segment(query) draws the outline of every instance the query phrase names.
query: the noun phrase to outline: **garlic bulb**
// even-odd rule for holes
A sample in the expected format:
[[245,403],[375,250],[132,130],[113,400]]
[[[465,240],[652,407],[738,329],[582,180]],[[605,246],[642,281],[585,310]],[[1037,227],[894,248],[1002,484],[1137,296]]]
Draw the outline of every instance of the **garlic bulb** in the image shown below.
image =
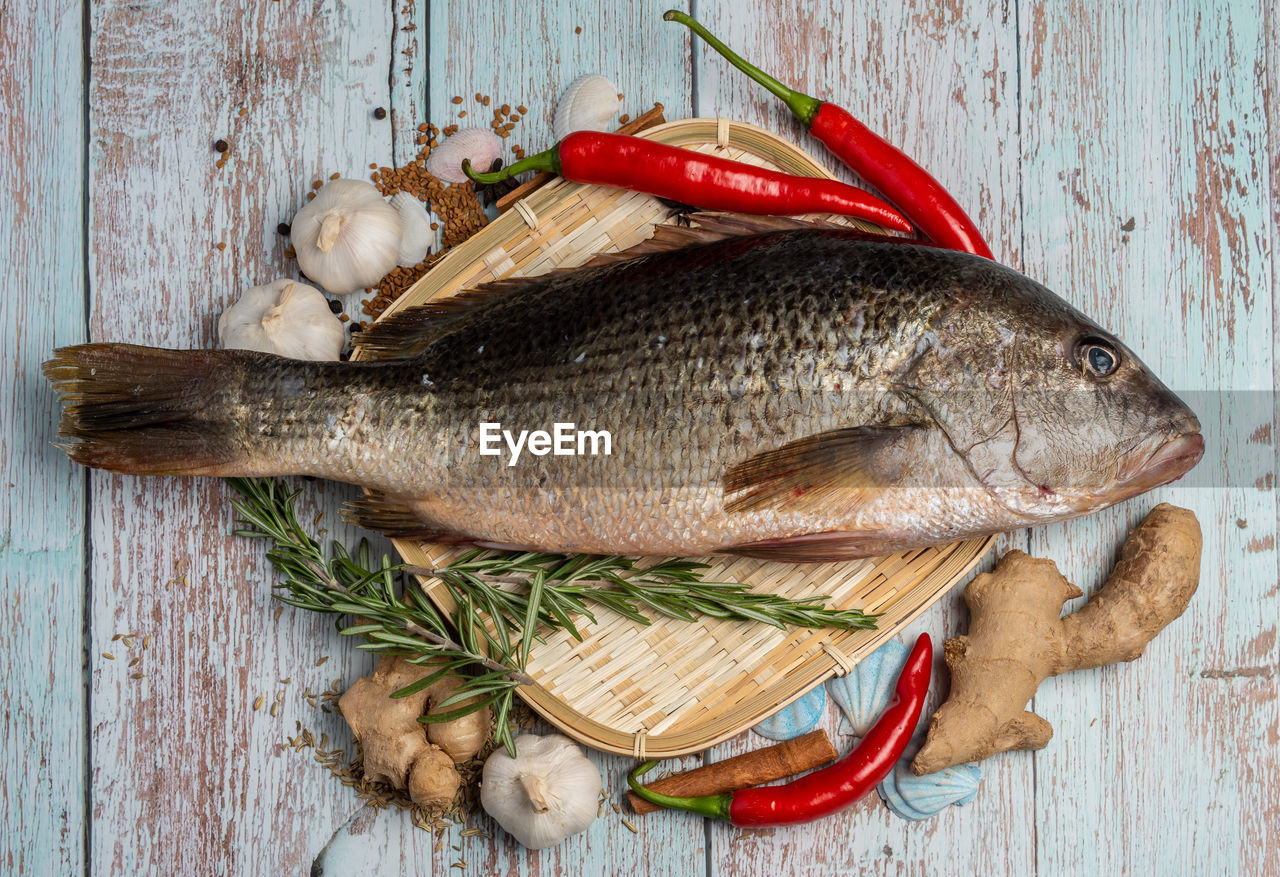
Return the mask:
[[338,179],[326,183],[312,200],[299,210],[292,223],[291,238],[300,268],[309,277],[334,294],[344,294],[372,286],[397,264],[403,227],[401,216],[370,183],[358,180]]
[[574,131],[606,131],[610,126],[610,121],[620,108],[617,87],[608,79],[595,73],[579,77],[571,83],[561,97],[556,109],[553,122],[553,137],[558,141]]
[[342,323],[330,309],[328,301],[322,293],[313,287],[285,278],[269,284],[250,288],[238,302],[223,312],[218,323],[219,338],[223,347],[268,352],[295,359],[325,361],[338,360],[345,340]]
[[403,230],[398,253],[398,264],[402,266],[415,266],[423,261],[435,242],[436,235],[432,228],[425,204],[409,192],[402,191],[393,196],[390,202],[399,214],[403,223]]
[[470,127],[463,128],[446,138],[431,150],[425,166],[427,172],[444,181],[454,183],[464,183],[469,180],[462,169],[463,159],[469,159],[473,169],[479,172],[488,172],[494,161],[501,155],[501,141],[492,130]]
[[572,835],[584,831],[595,819],[602,785],[599,771],[576,744],[563,735],[521,735],[515,739],[516,758],[512,758],[501,746],[491,754],[484,765],[481,784],[481,805],[500,825],[526,847],[540,849],[557,844]]

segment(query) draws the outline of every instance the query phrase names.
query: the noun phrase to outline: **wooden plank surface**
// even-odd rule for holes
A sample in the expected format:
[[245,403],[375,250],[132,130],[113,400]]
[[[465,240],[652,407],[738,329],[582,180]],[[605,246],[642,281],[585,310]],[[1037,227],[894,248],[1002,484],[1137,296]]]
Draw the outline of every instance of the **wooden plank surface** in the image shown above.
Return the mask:
[[[319,692],[333,679],[351,680],[369,663],[336,643],[326,621],[289,611],[276,618],[262,547],[229,537],[228,490],[219,481],[121,477],[94,472],[91,479],[92,669],[92,872],[102,874],[163,873],[181,861],[206,874],[306,873],[319,849],[360,804],[303,754],[279,751],[299,720],[319,733],[342,734],[340,720],[318,714],[299,697],[306,687]],[[285,260],[276,224],[291,217],[312,180],[330,173],[364,174],[368,162],[390,160],[391,122],[373,119],[372,110],[388,101],[390,10],[386,5],[285,3],[209,4],[188,0],[166,4],[93,3],[89,181],[93,339],[182,347],[213,346],[216,316],[248,286],[297,269]],[[231,144],[227,164],[219,170],[212,144],[221,137]],[[322,506],[332,511],[334,496],[350,492],[328,484]],[[112,636],[133,632],[132,648]],[[272,717],[270,706],[283,691],[283,704]]]
[[[666,5],[398,0],[388,5],[251,1],[224,10],[186,0],[164,4],[113,1],[6,14],[0,38],[0,187],[20,208],[0,221],[5,252],[23,254],[3,277],[1,359],[13,377],[1,383],[0,459],[7,485],[0,548],[5,764],[0,872],[154,874],[176,863],[208,874],[637,873],[1273,873],[1280,872],[1277,664],[1276,424],[1279,171],[1275,15],[1267,5],[1166,1],[1138,12],[1074,2],[907,3],[898,7],[698,0],[694,14],[785,80],[834,99],[919,158],[970,207],[1000,258],[1042,280],[1123,337],[1177,390],[1188,392],[1205,423],[1210,449],[1193,480],[1101,515],[1003,540],[1055,559],[1086,591],[1098,585],[1125,529],[1162,496],[1197,510],[1205,529],[1204,577],[1193,607],[1133,665],[1070,675],[1047,683],[1034,705],[1057,729],[1049,750],[992,759],[977,801],[916,825],[896,820],[874,799],[817,826],[749,833],[671,813],[642,817],[634,835],[609,810],[586,834],[543,854],[522,850],[481,815],[473,823],[496,837],[428,836],[395,811],[372,812],[303,754],[280,749],[299,723],[346,744],[343,723],[302,703],[300,691],[352,680],[369,666],[322,621],[273,606],[260,547],[230,537],[226,490],[220,483],[83,475],[50,448],[53,400],[36,369],[53,345],[91,337],[175,346],[210,346],[217,314],[247,286],[292,270],[274,227],[297,209],[312,179],[413,157],[418,123],[488,122],[473,94],[530,108],[510,142],[544,148],[557,94],[581,72],[613,77],[632,116],[659,99],[672,117],[723,114],[787,132],[818,157],[824,153],[776,103],[659,16]],[[911,628],[942,638],[965,625],[959,590]],[[308,513],[331,512],[351,490],[331,484],[309,488]],[[595,756],[616,801],[629,759]],[[85,310],[81,193],[87,184],[90,309]],[[713,750],[714,759],[764,743],[749,734]],[[91,73],[84,79],[81,19],[88,14]],[[210,144],[222,136],[232,147],[220,170]]]
[[1277,585],[1274,406],[1262,389],[1272,386],[1274,346],[1270,255],[1274,248],[1265,102],[1265,3],[1234,3],[1227,17],[1215,5],[1172,1],[1128,8],[1083,2],[1030,8],[1023,29],[1024,220],[1027,270],[1123,337],[1170,386],[1185,393],[1205,425],[1207,457],[1183,486],[1165,488],[1093,517],[1033,532],[1032,552],[1059,561],[1065,574],[1088,592],[1100,584],[1125,531],[1162,498],[1193,509],[1201,521],[1205,542],[1200,590],[1184,615],[1133,664],[1074,674],[1044,686],[1034,706],[1057,729],[1050,747],[1036,755],[1036,849],[1041,873],[1182,873],[1193,863],[1205,873],[1280,873],[1280,801],[1257,790],[1278,788],[1276,628],[1280,618]]
[[80,4],[70,0],[4,9],[0,31],[0,192],[5,204],[0,228],[0,438],[0,660],[4,668],[0,702],[0,873],[77,873],[83,869],[87,823],[84,804],[86,788],[85,692],[82,630],[84,623],[84,474],[51,445],[56,429],[55,396],[38,369],[53,347],[84,340],[83,60]]

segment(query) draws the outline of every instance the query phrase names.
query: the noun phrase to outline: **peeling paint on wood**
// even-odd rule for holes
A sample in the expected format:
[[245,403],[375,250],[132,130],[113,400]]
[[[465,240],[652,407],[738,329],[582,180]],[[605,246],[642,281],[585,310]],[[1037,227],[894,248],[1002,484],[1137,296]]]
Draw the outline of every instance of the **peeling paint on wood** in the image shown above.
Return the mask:
[[[300,692],[356,678],[370,666],[322,620],[273,605],[262,547],[231,537],[227,489],[219,483],[83,474],[50,447],[55,405],[37,367],[55,345],[92,338],[176,346],[212,345],[216,315],[248,286],[294,270],[275,227],[301,204],[312,180],[412,159],[421,122],[486,124],[500,103],[529,107],[510,140],[532,151],[548,146],[555,98],[580,73],[601,73],[616,81],[632,117],[661,100],[669,117],[727,115],[789,134],[819,158],[826,155],[782,107],[659,14],[666,5],[398,0],[389,3],[58,2],[6,15],[0,34],[0,189],[17,209],[0,217],[0,239],[14,266],[0,276],[0,359],[12,377],[0,383],[1,648],[5,664],[0,872],[136,874],[183,866],[207,874],[470,874],[1133,873],[1280,872],[1280,704],[1277,402],[1280,277],[1280,114],[1278,21],[1271,4],[1167,0],[1140,8],[1010,0],[880,5],[701,0],[688,10],[783,80],[839,103],[918,157],[969,207],[999,257],[1042,280],[1127,340],[1177,390],[1195,392],[1219,486],[1176,486],[1089,518],[1001,539],[1053,559],[1087,592],[1098,587],[1127,529],[1161,498],[1196,509],[1206,534],[1202,586],[1187,612],[1134,663],[1049,680],[1033,704],[1056,728],[1049,749],[991,759],[976,801],[915,825],[893,819],[874,797],[835,819],[805,827],[751,833],[673,813],[645,816],[634,835],[609,807],[587,833],[541,854],[523,850],[481,813],[472,823],[494,837],[422,833],[400,811],[370,811],[303,753],[280,748],[299,722],[349,746],[342,720],[307,707]],[[939,642],[966,624],[959,588],[903,635],[927,629]],[[328,483],[308,492],[307,519],[332,512],[352,490]],[[596,755],[612,800],[621,804],[626,759]],[[765,744],[749,734],[711,750],[713,760]],[[91,72],[85,77],[81,23],[88,15]],[[845,752],[832,709],[822,725]]]

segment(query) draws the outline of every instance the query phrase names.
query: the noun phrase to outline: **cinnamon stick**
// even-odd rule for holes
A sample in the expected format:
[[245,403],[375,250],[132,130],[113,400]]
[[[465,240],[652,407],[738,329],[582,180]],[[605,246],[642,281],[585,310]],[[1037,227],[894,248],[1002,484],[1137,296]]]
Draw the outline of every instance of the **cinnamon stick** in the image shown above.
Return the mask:
[[[817,729],[800,737],[661,779],[646,786],[663,794],[679,796],[702,796],[737,790],[789,777],[834,761],[838,754],[824,730]],[[663,808],[642,799],[628,790],[627,796],[634,811],[639,815]]]

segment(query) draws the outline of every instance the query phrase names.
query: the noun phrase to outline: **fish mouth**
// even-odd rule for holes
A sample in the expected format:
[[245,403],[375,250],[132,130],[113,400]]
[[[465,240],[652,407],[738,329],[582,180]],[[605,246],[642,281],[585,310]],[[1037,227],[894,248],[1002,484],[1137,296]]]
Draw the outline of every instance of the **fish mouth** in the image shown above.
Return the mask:
[[1159,444],[1152,450],[1149,445],[1132,450],[1122,462],[1119,472],[1119,483],[1116,489],[1126,496],[1132,496],[1179,479],[1194,467],[1203,456],[1205,445],[1203,436],[1197,432],[1178,435]]

